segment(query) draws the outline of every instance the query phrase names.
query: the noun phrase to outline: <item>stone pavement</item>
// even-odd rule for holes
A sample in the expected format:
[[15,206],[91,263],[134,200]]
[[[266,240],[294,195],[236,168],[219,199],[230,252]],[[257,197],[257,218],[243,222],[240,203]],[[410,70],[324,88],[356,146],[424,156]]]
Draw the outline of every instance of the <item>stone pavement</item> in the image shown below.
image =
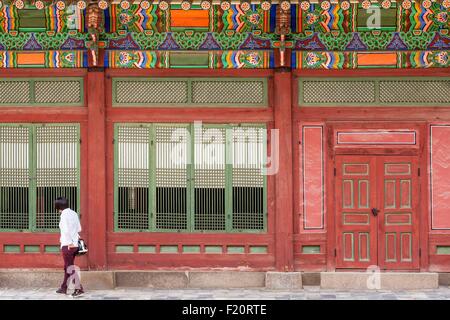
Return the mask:
[[84,300],[280,300],[397,300],[450,300],[450,288],[441,286],[437,289],[433,289],[416,291],[356,290],[343,291],[335,290],[324,290],[314,286],[305,286],[304,290],[286,291],[259,289],[187,289],[168,290],[145,288],[119,288],[112,290],[94,290],[88,291],[82,297],[74,298],[69,295],[66,296],[55,293],[53,289],[46,288],[32,289],[16,289],[0,288],[0,300],[71,300],[75,299]]

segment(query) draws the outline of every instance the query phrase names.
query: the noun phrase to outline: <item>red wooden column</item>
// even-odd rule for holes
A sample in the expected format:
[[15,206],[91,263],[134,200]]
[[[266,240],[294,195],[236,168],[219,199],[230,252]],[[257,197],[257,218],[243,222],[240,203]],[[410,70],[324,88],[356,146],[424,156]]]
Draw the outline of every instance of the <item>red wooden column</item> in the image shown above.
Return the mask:
[[279,129],[279,165],[278,172],[275,177],[276,196],[275,199],[275,263],[277,271],[293,271],[293,209],[292,150],[292,113],[291,106],[292,94],[291,75],[290,68],[281,68],[275,69],[274,82],[274,111],[275,129]]
[[88,258],[88,262],[90,269],[105,269],[107,265],[106,258],[106,169],[105,171],[106,161],[105,120],[105,91],[104,68],[89,68],[87,79],[88,131],[88,136],[87,140],[88,146],[88,191],[87,195],[88,207],[88,243],[89,249]]

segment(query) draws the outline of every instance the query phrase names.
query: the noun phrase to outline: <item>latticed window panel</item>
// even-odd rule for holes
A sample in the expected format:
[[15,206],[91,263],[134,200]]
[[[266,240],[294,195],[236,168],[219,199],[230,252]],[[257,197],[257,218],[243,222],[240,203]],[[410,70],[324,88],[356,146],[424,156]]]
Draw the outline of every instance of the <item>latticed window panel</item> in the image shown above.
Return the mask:
[[130,105],[135,105],[180,104],[184,104],[188,103],[188,82],[185,80],[145,80],[140,81],[130,80],[118,80],[113,83],[115,91],[115,104]]
[[113,78],[113,105],[119,107],[133,106],[150,107],[164,106],[165,105],[185,107],[186,106],[230,106],[267,107],[267,79],[263,78],[150,78]]
[[149,230],[149,182],[150,178],[149,155],[150,128],[145,126],[119,126],[116,130],[116,136],[117,146],[116,159],[117,191],[116,198],[117,204],[116,211],[116,228],[123,230]]
[[61,196],[68,198],[70,207],[78,212],[79,203],[79,126],[75,124],[63,124],[41,125],[34,124],[20,125],[14,125],[0,124],[0,230],[54,230],[58,229],[59,217],[54,208],[54,200]]
[[194,230],[201,230],[222,231],[226,229],[225,217],[225,195],[226,179],[225,164],[226,128],[200,127],[195,127],[195,133],[194,156],[194,171],[195,195]]
[[336,79],[337,80],[306,80],[300,83],[300,93],[299,97],[300,99],[299,104],[347,104],[370,103],[374,103],[376,100],[375,87],[375,81],[370,80],[348,81]]
[[266,130],[263,126],[253,125],[238,126],[228,125],[209,125],[201,127],[190,124],[117,124],[115,131],[115,229],[133,231],[192,231],[221,232],[264,231],[266,224],[266,181],[263,170],[266,159]]
[[13,79],[6,79],[4,78],[0,80],[0,106],[16,105],[25,106],[51,106],[55,105],[60,106],[68,105],[73,106],[81,106],[84,102],[83,78],[76,78],[66,77],[64,78],[47,78],[43,79],[25,78],[19,80]]
[[392,77],[388,78],[374,78],[368,77],[363,79],[349,78],[317,79],[319,78],[305,79],[299,81],[299,106],[412,106],[447,106],[450,102],[450,80],[448,77],[444,78],[425,77],[419,78]]
[[379,84],[380,103],[396,103],[404,104],[408,103],[415,104],[430,104],[437,103],[435,104],[450,103],[450,80],[382,80]]
[[21,81],[5,80],[0,82],[0,105],[23,104],[28,104],[31,102],[30,85],[30,81]]
[[265,178],[263,174],[263,169],[266,159],[266,128],[247,126],[249,127],[234,127],[232,130],[232,191],[232,228],[243,230],[264,230],[266,213],[264,200]]
[[57,229],[59,224],[59,214],[54,211],[53,201],[58,197],[65,197],[68,199],[70,208],[78,212],[79,177],[79,130],[78,125],[64,124],[66,125],[52,125],[38,126],[36,129],[36,185],[37,189],[36,198],[36,229]]
[[266,90],[265,82],[263,79],[251,81],[241,81],[237,79],[232,81],[217,81],[199,80],[192,81],[192,104],[211,105],[261,105],[265,104]]
[[188,227],[188,220],[187,215],[188,211],[188,184],[187,186],[188,175],[189,151],[188,153],[189,132],[187,127],[176,127],[168,125],[157,125],[155,129],[156,147],[156,229],[186,230]]
[[30,182],[30,156],[29,152],[30,144],[30,127],[8,126],[0,125],[0,230],[21,230],[29,228],[29,204]]
[[82,82],[73,80],[49,80],[41,81],[37,80],[34,84],[35,86],[34,90],[35,94],[35,103],[42,104],[77,104],[82,102]]

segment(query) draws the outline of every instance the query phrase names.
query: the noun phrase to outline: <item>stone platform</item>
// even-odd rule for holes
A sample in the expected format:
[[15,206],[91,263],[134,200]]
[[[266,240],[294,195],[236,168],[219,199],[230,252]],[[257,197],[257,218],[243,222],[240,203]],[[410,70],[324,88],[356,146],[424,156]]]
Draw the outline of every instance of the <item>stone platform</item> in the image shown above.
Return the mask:
[[[177,289],[240,289],[300,290],[305,286],[319,286],[323,289],[346,290],[369,290],[373,289],[388,290],[409,290],[434,289],[441,285],[448,285],[449,274],[428,273],[430,272],[414,273],[396,272],[372,274],[364,272],[263,272],[237,271],[81,271],[81,278],[84,288],[92,290],[106,290],[125,287],[130,288]],[[0,288],[57,288],[61,283],[63,275],[61,270],[48,270],[2,269],[0,273]]]
[[439,285],[439,277],[438,273],[431,273],[425,272],[417,273],[395,272],[376,273],[360,272],[322,272],[320,276],[320,288],[325,289],[352,290],[365,290],[369,289],[382,290],[408,290],[431,289],[436,289]]

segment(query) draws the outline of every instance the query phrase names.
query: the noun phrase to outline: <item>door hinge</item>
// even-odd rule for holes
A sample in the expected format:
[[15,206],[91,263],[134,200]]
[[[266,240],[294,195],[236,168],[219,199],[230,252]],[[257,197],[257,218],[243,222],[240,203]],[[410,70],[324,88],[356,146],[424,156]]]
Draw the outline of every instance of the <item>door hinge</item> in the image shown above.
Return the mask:
[[112,142],[112,144],[115,144],[115,139],[113,139]]
[[79,140],[79,144],[81,144],[82,143],[82,139],[80,138]]
[[420,168],[418,168],[418,176],[420,176]]
[[334,255],[336,258],[337,254],[337,249],[335,247],[334,251]]
[[419,248],[419,257],[421,257],[421,248]]
[[334,170],[334,176],[336,176],[337,171],[335,167]]

